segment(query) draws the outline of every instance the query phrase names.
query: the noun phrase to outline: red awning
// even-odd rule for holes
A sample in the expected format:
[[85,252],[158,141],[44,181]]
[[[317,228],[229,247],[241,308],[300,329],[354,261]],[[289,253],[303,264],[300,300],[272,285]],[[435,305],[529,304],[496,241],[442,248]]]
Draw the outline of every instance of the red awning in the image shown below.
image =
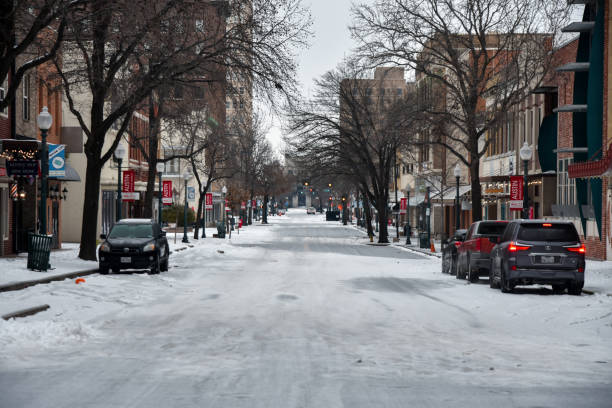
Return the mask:
[[609,173],[612,169],[612,143],[608,149],[600,160],[582,162],[570,164],[568,167],[568,174],[569,178],[593,178],[601,177]]

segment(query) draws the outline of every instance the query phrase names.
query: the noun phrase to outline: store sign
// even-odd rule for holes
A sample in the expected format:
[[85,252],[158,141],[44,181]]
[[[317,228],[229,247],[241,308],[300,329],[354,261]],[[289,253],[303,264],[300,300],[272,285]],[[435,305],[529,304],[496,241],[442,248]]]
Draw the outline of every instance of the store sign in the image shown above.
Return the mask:
[[170,180],[163,181],[162,199],[162,203],[165,205],[172,205],[173,201],[172,181],[171,180]]
[[212,210],[213,208],[213,194],[211,193],[206,193],[205,198],[205,209],[208,210]]
[[48,175],[51,177],[65,177],[65,145],[59,144],[60,145],[52,144],[48,144],[49,152],[48,158],[49,164],[49,171]]
[[486,189],[485,189],[484,193],[489,195],[496,194],[502,194],[504,193],[504,189],[502,188],[488,188]]
[[139,195],[138,192],[135,192],[135,170],[123,170],[122,189],[122,201],[134,201],[139,199]]
[[6,167],[8,176],[38,176],[39,170],[38,161],[34,160],[6,160]]
[[400,214],[406,214],[407,206],[407,199],[405,198],[401,198],[400,201]]
[[523,207],[523,176],[510,176],[510,210],[521,210]]

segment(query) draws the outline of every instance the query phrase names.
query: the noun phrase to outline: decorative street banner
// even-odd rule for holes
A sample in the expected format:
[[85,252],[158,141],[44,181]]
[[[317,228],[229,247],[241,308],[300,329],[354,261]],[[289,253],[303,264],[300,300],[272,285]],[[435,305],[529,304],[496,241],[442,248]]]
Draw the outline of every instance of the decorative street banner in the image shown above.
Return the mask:
[[122,191],[122,201],[134,201],[139,199],[139,194],[135,190],[135,170],[123,170]]
[[256,200],[252,200],[252,203],[251,204],[253,208],[256,208],[257,206],[257,202]]
[[510,176],[510,210],[522,210],[523,206],[523,176]]
[[400,214],[406,214],[407,208],[407,199],[405,198],[401,198],[400,201]]
[[187,197],[188,201],[192,201],[195,200],[195,187],[187,187]]
[[172,205],[173,201],[172,194],[172,182],[171,180],[170,180],[163,181],[162,199],[162,203],[165,205]]
[[241,203],[241,210],[245,210],[246,208],[246,204],[243,200]]
[[49,154],[49,171],[48,175],[51,177],[65,177],[65,145],[59,144],[60,145],[52,144],[48,144]]
[[211,193],[206,193],[205,198],[205,209],[208,210],[212,210],[213,208],[213,194]]

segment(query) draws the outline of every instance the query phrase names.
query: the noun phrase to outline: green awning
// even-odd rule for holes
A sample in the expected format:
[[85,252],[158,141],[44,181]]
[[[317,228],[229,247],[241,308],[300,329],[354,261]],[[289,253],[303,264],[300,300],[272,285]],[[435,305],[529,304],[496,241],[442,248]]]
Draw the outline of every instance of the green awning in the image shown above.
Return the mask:
[[550,114],[544,118],[540,127],[538,142],[538,152],[539,160],[542,172],[552,171],[556,171],[557,165],[557,156],[553,152],[557,147],[557,113]]

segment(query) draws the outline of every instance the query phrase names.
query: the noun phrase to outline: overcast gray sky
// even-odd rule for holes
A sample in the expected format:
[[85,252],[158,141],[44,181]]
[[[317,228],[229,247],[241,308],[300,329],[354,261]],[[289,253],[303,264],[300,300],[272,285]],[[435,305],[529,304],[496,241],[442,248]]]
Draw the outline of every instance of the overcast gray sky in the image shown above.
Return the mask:
[[[319,77],[329,70],[334,68],[342,60],[345,55],[349,55],[355,44],[351,39],[349,31],[351,0],[304,0],[304,5],[310,8],[313,20],[313,36],[310,42],[310,48],[300,52],[298,78],[306,96],[313,87],[313,80]],[[277,124],[272,130],[269,138],[276,148],[280,148],[281,142],[281,131]],[[358,2],[370,2],[372,0],[359,0]]]

